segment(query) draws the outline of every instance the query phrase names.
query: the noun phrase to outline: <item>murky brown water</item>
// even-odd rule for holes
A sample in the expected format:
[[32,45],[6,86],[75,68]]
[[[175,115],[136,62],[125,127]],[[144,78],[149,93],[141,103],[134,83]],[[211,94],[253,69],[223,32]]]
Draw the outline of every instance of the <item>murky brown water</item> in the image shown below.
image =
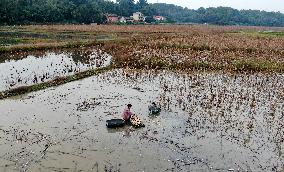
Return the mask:
[[[284,79],[283,75],[274,75],[256,74],[252,75],[212,73],[204,73],[180,74],[164,71],[157,72],[149,71],[139,71],[116,70],[60,86],[14,98],[0,101],[0,171],[158,171],[284,171],[284,134],[283,93]],[[124,107],[128,103],[133,103],[133,111],[141,117],[147,126],[138,130],[128,126],[120,129],[106,129],[105,124],[106,119],[119,118]],[[162,113],[157,116],[148,116],[147,106],[154,100],[162,106]]]
[[75,73],[81,72],[86,70],[93,69],[100,67],[104,67],[110,64],[111,56],[105,53],[100,50],[92,49],[94,50],[87,50],[90,52],[84,52],[80,50],[76,51],[64,52],[47,52],[40,56],[28,55],[20,58],[8,60],[0,63],[0,91],[2,91],[21,86],[24,86],[36,84],[49,81],[57,77],[61,77],[71,75]]

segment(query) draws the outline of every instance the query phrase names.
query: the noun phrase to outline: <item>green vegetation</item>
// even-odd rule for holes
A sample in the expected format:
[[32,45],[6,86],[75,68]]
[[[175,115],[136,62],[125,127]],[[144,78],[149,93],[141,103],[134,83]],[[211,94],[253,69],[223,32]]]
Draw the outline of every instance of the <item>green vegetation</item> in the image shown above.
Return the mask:
[[70,42],[55,44],[51,43],[53,44],[34,45],[35,46],[24,46],[6,47],[0,47],[0,53],[4,53],[14,51],[27,51],[42,50],[46,50],[56,48],[71,48],[84,47],[96,45],[100,44],[100,41],[95,41],[91,42]]
[[117,3],[111,1],[101,0],[39,0],[35,1],[25,0],[0,0],[0,24],[9,25],[15,24],[52,23],[83,23],[87,24],[92,23],[105,23],[105,13],[112,13],[123,16],[130,16],[133,12],[140,11],[148,15],[152,15],[156,12],[149,5],[146,0],[141,0],[136,3],[132,0],[118,0]]
[[276,61],[264,60],[255,60],[250,59],[246,60],[241,60],[233,62],[232,67],[234,71],[243,72],[243,71],[254,72],[283,72],[284,70],[284,64]]
[[209,8],[205,9],[206,8],[200,8],[197,10],[193,10],[170,4],[158,3],[160,4],[153,4],[152,7],[160,14],[168,17],[175,20],[176,22],[183,23],[203,23],[221,25],[241,25],[264,26],[284,26],[284,14],[277,12],[268,12],[256,10],[237,10],[232,8],[226,7]]
[[0,46],[6,46],[14,44],[18,44],[24,42],[24,40],[19,38],[12,38],[0,37]]
[[284,32],[280,32],[270,31],[266,31],[264,32],[260,32],[258,33],[264,35],[277,36],[284,36]]
[[[204,23],[222,25],[242,25],[265,26],[284,26],[284,14],[277,12],[268,12],[256,10],[238,10],[226,7],[210,8],[200,8],[197,10],[193,10],[170,4],[156,3],[150,4],[145,0],[140,0],[136,2],[133,0],[117,0],[117,2],[106,0],[39,0],[35,1],[27,0],[0,0],[0,24],[4,25],[21,24],[31,24],[72,23],[74,24],[83,23],[87,24],[92,23],[96,23],[100,24],[106,21],[105,13],[112,13],[121,16],[130,16],[133,12],[140,11],[146,16],[161,15],[167,17],[168,22],[189,23]],[[149,22],[153,22],[151,17],[146,20]]]
[[227,32],[228,34],[235,35],[242,35],[252,37],[262,38],[267,37],[282,37],[284,36],[284,32],[282,31],[240,31],[236,32]]
[[10,27],[2,26],[0,29],[3,32],[0,32],[0,53],[4,53],[14,51],[23,51],[44,50],[56,48],[73,48],[83,46],[91,46],[99,44],[103,41],[116,40],[116,35],[107,33],[96,33],[89,31],[90,32],[74,31],[64,31],[60,30],[58,31],[54,30],[50,31],[46,30],[37,30],[33,28],[32,29],[28,28],[28,29],[21,27]]

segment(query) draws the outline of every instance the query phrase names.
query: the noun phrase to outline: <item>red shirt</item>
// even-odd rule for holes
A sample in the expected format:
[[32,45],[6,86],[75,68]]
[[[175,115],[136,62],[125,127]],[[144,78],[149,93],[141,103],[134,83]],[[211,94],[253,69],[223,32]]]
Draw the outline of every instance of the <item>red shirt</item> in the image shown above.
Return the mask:
[[126,107],[123,112],[122,117],[125,121],[130,119],[130,118],[133,114],[128,107]]

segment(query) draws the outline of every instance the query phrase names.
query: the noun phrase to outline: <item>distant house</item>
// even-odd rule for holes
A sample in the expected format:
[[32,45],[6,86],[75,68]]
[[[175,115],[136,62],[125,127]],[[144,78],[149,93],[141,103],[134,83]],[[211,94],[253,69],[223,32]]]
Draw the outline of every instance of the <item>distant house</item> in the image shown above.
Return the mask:
[[133,17],[125,17],[127,23],[133,23],[134,21]]
[[113,23],[128,23],[141,22],[145,22],[145,18],[147,18],[140,12],[135,12],[137,13],[133,13],[133,16],[127,17],[123,16],[119,16],[115,14],[108,14],[104,15],[106,16],[106,23],[112,24]]
[[107,21],[107,23],[115,23],[119,21],[119,19],[118,15],[114,14],[108,14],[106,15]]
[[135,12],[137,13],[133,13],[133,16],[130,16],[133,18],[134,22],[144,22],[145,20],[145,19],[144,15],[140,12]]
[[119,22],[122,23],[126,23],[127,22],[126,17],[122,17],[124,16],[120,17],[119,18]]
[[160,22],[161,21],[165,21],[167,19],[165,17],[157,15],[158,16],[153,16],[153,19]]

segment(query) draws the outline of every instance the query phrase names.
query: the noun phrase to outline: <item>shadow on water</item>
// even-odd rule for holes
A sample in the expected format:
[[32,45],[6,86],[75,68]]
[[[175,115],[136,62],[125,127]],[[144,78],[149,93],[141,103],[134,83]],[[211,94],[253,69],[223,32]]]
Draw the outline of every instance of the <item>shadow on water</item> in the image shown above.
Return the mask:
[[[114,70],[102,74],[53,88],[29,94],[18,99],[7,99],[0,102],[0,112],[1,116],[0,127],[0,171],[128,171],[249,171],[283,171],[284,167],[284,131],[283,96],[284,78],[282,74],[250,74],[198,73],[177,73],[166,71],[148,71]],[[133,104],[132,110],[142,119],[147,127],[138,129],[128,126],[117,129],[107,129],[105,121],[114,118],[120,118],[124,108],[127,103]],[[149,116],[148,107],[154,101],[163,108],[158,116]]]

